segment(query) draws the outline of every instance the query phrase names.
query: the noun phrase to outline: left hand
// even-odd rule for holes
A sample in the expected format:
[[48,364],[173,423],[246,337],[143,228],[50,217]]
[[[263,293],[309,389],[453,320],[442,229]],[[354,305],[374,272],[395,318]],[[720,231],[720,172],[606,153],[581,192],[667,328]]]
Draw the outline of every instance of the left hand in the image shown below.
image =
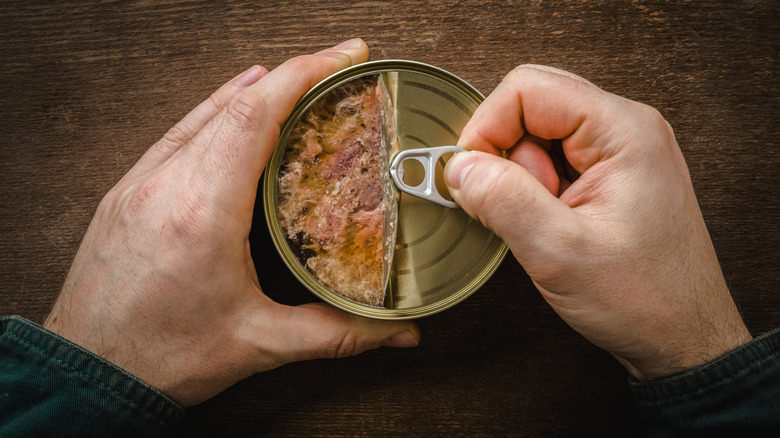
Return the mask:
[[323,303],[289,307],[274,302],[262,292],[250,252],[248,239],[258,181],[278,138],[281,123],[287,118],[297,100],[311,87],[334,72],[366,60],[369,52],[363,40],[355,39],[315,54],[291,59],[271,72],[255,65],[220,88],[159,140],[102,200],[84,238],[59,297],[44,325],[49,329],[126,369],[186,407],[206,400],[243,378],[290,362],[315,358],[350,356],[379,346],[412,347],[419,342],[419,330],[413,323],[370,320],[350,315]]

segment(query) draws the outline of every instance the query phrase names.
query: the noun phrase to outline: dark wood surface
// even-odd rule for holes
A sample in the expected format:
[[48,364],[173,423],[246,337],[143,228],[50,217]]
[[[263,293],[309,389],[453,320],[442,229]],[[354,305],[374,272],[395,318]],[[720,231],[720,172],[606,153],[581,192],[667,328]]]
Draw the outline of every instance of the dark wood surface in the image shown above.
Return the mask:
[[[291,56],[318,50],[352,36],[364,37],[372,49],[371,59],[400,58],[432,63],[458,75],[488,94],[508,70],[521,63],[547,64],[578,73],[606,90],[656,106],[675,129],[728,282],[750,330],[758,334],[780,324],[780,171],[780,67],[780,15],[777,1],[707,2],[516,1],[360,2],[320,1],[294,2],[266,1],[187,2],[155,1],[1,1],[0,8],[0,312],[42,321],[52,305],[82,236],[101,197],[165,131],[218,86],[254,62],[273,68]],[[623,368],[570,329],[545,304],[518,263],[510,255],[490,281],[472,297],[448,311],[419,321],[424,338],[416,350],[377,350],[354,358],[293,364],[248,379],[190,411],[179,433],[183,436],[497,436],[631,436],[639,429]],[[313,300],[285,268],[269,241],[262,213],[256,215],[252,241],[262,287],[277,300],[292,303]]]

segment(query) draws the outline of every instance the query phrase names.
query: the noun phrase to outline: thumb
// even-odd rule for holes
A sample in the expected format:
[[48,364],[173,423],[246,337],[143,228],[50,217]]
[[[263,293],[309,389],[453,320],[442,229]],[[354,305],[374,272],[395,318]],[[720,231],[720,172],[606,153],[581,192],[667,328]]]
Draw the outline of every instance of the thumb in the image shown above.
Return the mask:
[[287,311],[276,320],[276,328],[281,333],[275,339],[284,339],[284,345],[280,346],[283,351],[281,355],[284,362],[291,362],[311,359],[348,357],[383,346],[394,347],[413,347],[419,344],[420,332],[415,323],[408,321],[386,321],[369,319],[350,314],[325,303],[314,303],[291,307],[283,307]]
[[572,211],[521,165],[507,159],[491,154],[475,151],[457,153],[447,163],[444,172],[444,178],[453,199],[471,216],[493,231],[506,242],[521,264],[530,258],[549,252],[561,241],[561,231],[566,229],[566,223],[572,219]]

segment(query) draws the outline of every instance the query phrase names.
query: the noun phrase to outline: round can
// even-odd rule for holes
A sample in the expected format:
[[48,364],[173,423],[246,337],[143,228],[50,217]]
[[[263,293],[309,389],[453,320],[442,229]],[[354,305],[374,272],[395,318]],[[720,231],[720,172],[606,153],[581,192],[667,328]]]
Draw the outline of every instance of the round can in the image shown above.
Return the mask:
[[[283,126],[274,152],[266,168],[263,183],[264,210],[271,237],[284,262],[298,280],[320,299],[351,313],[377,319],[413,319],[440,312],[464,300],[485,283],[500,265],[507,251],[506,244],[493,233],[459,209],[451,209],[402,193],[398,201],[397,237],[386,297],[382,307],[374,307],[355,302],[335,293],[318,281],[302,264],[291,249],[279,224],[278,210],[279,174],[292,128],[311,105],[322,95],[348,81],[365,75],[381,74],[391,97],[395,114],[397,136],[401,150],[456,144],[462,130],[484,97],[479,91],[460,78],[442,69],[423,63],[404,60],[381,60],[359,64],[339,72],[320,82],[302,97]],[[436,184],[442,187],[441,176],[445,161],[439,160]]]

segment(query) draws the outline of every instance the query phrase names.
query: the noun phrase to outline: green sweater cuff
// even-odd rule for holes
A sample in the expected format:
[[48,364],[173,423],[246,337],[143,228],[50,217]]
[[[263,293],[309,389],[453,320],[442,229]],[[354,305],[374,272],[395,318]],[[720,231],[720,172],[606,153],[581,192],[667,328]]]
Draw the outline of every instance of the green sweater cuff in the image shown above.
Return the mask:
[[630,379],[630,386],[651,436],[675,436],[702,433],[707,431],[722,432],[732,431],[740,436],[759,436],[766,432],[780,430],[780,328],[757,337],[751,341],[697,368],[663,378],[646,382]]
[[40,326],[18,316],[0,317],[0,436],[153,436],[167,432],[185,413],[184,409],[156,389],[112,363]]

